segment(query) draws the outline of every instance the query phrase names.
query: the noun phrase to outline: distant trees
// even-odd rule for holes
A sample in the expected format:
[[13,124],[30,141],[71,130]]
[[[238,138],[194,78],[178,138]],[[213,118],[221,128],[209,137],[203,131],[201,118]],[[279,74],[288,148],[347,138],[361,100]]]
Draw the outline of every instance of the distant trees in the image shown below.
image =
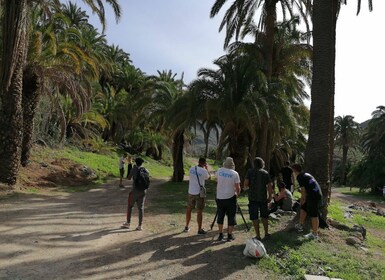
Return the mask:
[[336,146],[342,148],[342,157],[340,173],[340,182],[342,185],[346,185],[346,168],[348,160],[348,154],[349,150],[357,148],[360,140],[360,136],[361,131],[360,127],[358,123],[354,121],[354,117],[350,115],[345,116],[338,116],[335,118],[334,127],[335,142]]

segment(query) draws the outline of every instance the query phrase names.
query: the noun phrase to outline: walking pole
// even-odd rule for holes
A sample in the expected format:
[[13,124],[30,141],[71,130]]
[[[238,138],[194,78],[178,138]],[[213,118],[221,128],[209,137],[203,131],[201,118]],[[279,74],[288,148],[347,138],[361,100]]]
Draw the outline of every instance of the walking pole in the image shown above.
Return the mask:
[[217,218],[218,212],[218,211],[217,209],[213,222],[211,224],[210,229],[212,230],[214,226],[215,222]]
[[237,202],[237,209],[241,216],[243,220],[247,230],[248,232],[250,229],[244,217],[241,209],[239,204]]

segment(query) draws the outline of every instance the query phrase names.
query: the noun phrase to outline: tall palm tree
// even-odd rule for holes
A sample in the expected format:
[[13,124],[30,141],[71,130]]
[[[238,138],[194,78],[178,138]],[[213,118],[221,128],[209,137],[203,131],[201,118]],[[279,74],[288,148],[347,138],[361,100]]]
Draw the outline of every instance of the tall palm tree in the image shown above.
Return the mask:
[[[311,90],[310,125],[308,142],[305,154],[305,169],[316,177],[320,184],[324,197],[330,201],[331,182],[330,177],[332,165],[331,164],[334,143],[334,105],[335,83],[335,57],[336,27],[337,19],[341,4],[346,4],[346,1],[322,0],[313,0],[313,74]],[[327,205],[326,203],[322,213],[326,218],[327,212]],[[368,0],[370,11],[372,7],[371,0]],[[362,1],[358,0],[358,8]]]
[[[35,1],[19,0],[13,1],[1,1],[4,12],[2,20],[2,63],[0,67],[0,75],[1,79],[0,90],[0,156],[2,159],[0,163],[0,168],[2,171],[0,174],[0,182],[6,183],[12,185],[16,183],[16,179],[20,164],[21,149],[22,143],[22,135],[23,119],[21,106],[22,102],[23,72],[28,47],[27,40],[27,35],[29,12],[30,5],[33,5]],[[99,0],[84,0],[99,17],[105,28],[105,12],[103,2]],[[117,20],[120,16],[120,7],[117,0],[106,0],[113,7]],[[40,0],[43,3],[49,1]]]
[[1,82],[0,87],[0,155],[2,159],[0,162],[0,182],[7,183],[11,185],[16,184],[16,177],[19,169],[22,139],[22,105],[23,69],[25,62],[27,46],[27,25],[28,5],[27,0],[19,0],[15,1],[2,1],[3,12],[4,10],[2,29],[2,51],[0,71]]
[[360,127],[358,123],[354,121],[354,117],[350,115],[345,116],[337,116],[334,123],[335,135],[335,143],[342,148],[341,180],[341,184],[346,185],[346,171],[347,157],[349,149],[356,147],[359,141],[360,133]]

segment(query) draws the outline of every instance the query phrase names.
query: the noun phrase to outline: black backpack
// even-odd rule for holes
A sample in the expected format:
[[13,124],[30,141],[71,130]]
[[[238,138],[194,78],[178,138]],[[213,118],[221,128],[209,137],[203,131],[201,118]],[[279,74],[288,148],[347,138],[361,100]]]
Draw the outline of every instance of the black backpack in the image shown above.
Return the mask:
[[143,167],[139,167],[138,170],[136,177],[135,175],[134,184],[136,189],[141,190],[145,190],[149,188],[150,182],[149,174],[148,170]]

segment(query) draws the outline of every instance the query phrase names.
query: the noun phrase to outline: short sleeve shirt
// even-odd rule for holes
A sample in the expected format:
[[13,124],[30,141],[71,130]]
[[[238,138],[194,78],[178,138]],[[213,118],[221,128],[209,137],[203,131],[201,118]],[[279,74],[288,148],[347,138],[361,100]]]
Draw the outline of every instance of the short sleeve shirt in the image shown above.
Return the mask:
[[304,187],[306,191],[307,199],[312,200],[318,200],[323,197],[322,196],[322,192],[320,187],[318,183],[314,178],[313,176],[308,173],[304,173],[302,172],[297,176],[297,180],[300,187]]
[[235,185],[239,183],[240,183],[240,179],[239,174],[234,170],[221,167],[216,173],[217,183],[217,199],[227,199],[232,198],[235,194]]
[[[205,185],[205,180],[207,180],[210,176],[207,170],[206,169],[199,166],[194,166],[190,168],[189,173],[189,186],[188,193],[192,195],[198,195],[200,192],[200,188],[199,184],[203,186]],[[198,177],[199,179],[199,183],[198,182]]]
[[266,170],[262,169],[256,169],[252,168],[247,171],[246,177],[249,181],[249,188],[248,195],[249,201],[267,202],[267,185],[271,183],[271,179],[268,172]]

